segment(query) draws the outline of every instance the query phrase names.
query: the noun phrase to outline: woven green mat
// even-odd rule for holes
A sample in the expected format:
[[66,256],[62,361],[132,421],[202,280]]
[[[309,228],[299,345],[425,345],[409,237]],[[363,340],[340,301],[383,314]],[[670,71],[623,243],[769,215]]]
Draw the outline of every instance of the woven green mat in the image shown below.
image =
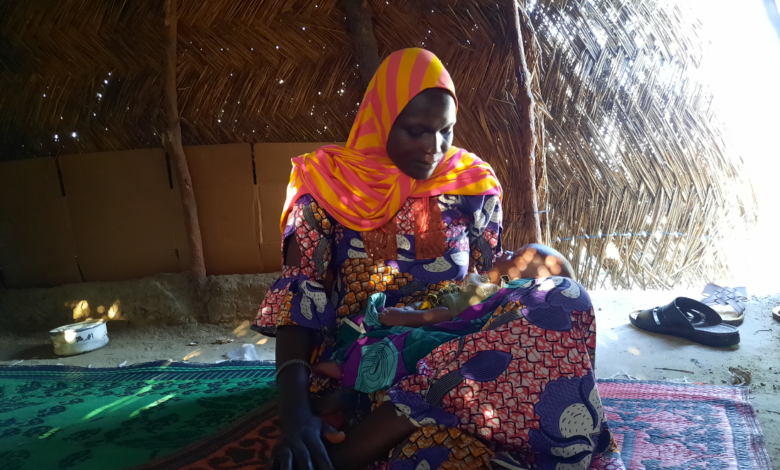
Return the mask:
[[275,365],[271,362],[227,362],[220,364],[200,364],[156,362],[121,368],[99,369],[53,366],[19,367],[0,367],[0,468],[7,470],[82,469],[109,470],[130,468],[164,456],[220,431],[242,416],[272,401],[277,394],[274,383]]

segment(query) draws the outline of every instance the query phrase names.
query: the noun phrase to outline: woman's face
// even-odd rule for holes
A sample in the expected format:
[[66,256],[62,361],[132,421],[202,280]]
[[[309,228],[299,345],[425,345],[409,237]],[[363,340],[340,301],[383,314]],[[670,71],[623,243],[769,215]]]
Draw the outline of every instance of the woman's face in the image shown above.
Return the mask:
[[388,137],[386,151],[393,163],[405,174],[417,180],[424,180],[429,178],[452,144],[456,119],[456,106],[454,98],[447,90],[432,88],[421,92],[407,104],[394,123]]

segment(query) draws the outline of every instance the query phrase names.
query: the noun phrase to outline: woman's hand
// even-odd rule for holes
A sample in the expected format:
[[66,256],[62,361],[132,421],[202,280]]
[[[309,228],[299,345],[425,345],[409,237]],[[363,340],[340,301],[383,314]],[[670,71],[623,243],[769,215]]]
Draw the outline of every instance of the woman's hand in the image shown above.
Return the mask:
[[282,436],[276,447],[269,469],[278,470],[335,470],[327,451],[325,443],[336,444],[345,441],[345,434],[324,423],[323,420],[304,408],[300,412],[282,421]]
[[337,433],[332,428],[324,426],[322,420],[314,414],[309,393],[309,369],[305,364],[310,356],[314,339],[310,330],[297,326],[285,326],[277,328],[277,339],[276,352],[277,364],[283,365],[292,360],[299,363],[289,364],[278,373],[276,379],[279,392],[279,416],[282,435],[273,455],[273,459],[269,467],[278,470],[334,470],[327,453],[323,438],[329,442],[337,442],[344,439],[343,433]]
[[488,272],[488,277],[491,283],[497,285],[501,286],[501,277],[506,275],[509,280],[513,280],[519,278],[521,271],[517,264],[518,264],[519,259],[513,252],[506,251],[497,256],[493,262],[493,266]]

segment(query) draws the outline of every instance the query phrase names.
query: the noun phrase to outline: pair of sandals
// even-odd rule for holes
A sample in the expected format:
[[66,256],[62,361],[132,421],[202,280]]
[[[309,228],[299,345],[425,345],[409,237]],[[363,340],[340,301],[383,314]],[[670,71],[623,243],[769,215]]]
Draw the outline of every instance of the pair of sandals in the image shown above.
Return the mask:
[[736,325],[740,325],[744,320],[745,303],[747,299],[745,287],[735,288],[722,287],[708,283],[703,292],[704,298],[700,301],[684,297],[678,297],[666,306],[634,312],[629,317],[632,324],[640,329],[654,333],[682,337],[701,344],[714,347],[728,347],[740,343],[740,336]]

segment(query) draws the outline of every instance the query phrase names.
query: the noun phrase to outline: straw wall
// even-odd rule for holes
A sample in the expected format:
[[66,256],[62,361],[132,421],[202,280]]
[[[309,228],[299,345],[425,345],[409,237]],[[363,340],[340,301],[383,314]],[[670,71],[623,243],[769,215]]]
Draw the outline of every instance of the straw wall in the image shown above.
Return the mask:
[[568,255],[585,285],[669,288],[681,282],[699,282],[729,275],[718,242],[748,228],[755,218],[755,202],[750,185],[740,172],[741,159],[729,153],[726,131],[718,121],[712,98],[698,70],[704,56],[704,45],[697,37],[701,25],[677,2],[603,0],[598,2],[537,2],[531,12],[544,53],[545,72],[541,88],[549,118],[546,122],[551,245]]
[[[695,73],[701,54],[694,22],[664,2],[632,0],[540,0],[529,3],[523,33],[537,108],[539,201],[544,237],[572,258],[585,285],[648,286],[666,287],[681,281],[715,277],[725,270],[715,242],[729,226],[750,223],[755,209],[751,191],[744,188],[736,158],[728,153],[707,92]],[[89,2],[82,0],[35,2],[8,0],[0,4],[0,84],[6,92],[0,99],[0,160],[160,147],[162,88],[164,2]],[[180,0],[178,83],[184,145],[274,142],[345,141],[363,93],[347,23],[337,0],[283,2],[271,0]],[[493,164],[505,188],[506,246],[515,247],[526,238],[514,228],[524,215],[515,175],[520,147],[508,15],[495,1],[371,1],[380,56],[410,45],[428,48],[444,59],[456,84],[460,106],[455,141]],[[666,235],[567,239],[615,233],[676,232],[687,234],[679,239]]]

